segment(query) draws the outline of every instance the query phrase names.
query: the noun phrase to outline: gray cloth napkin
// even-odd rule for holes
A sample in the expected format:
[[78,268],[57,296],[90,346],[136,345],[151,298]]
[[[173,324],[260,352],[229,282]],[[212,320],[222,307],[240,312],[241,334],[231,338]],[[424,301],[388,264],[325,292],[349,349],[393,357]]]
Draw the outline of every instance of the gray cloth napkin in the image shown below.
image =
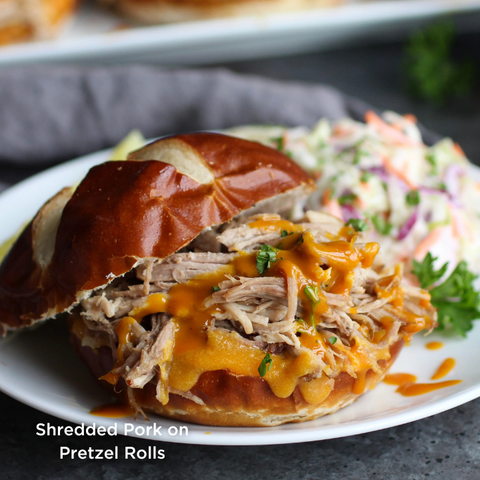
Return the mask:
[[0,79],[0,189],[11,183],[6,172],[14,166],[32,169],[50,165],[114,145],[136,127],[148,138],[173,133],[197,130],[219,129],[242,124],[256,124],[313,125],[322,116],[333,120],[347,116],[360,120],[369,107],[361,101],[347,96],[330,86],[290,82],[281,82],[258,77],[234,74],[222,69],[188,70],[171,70],[142,66],[109,67],[108,68],[58,67],[21,68],[1,71]]

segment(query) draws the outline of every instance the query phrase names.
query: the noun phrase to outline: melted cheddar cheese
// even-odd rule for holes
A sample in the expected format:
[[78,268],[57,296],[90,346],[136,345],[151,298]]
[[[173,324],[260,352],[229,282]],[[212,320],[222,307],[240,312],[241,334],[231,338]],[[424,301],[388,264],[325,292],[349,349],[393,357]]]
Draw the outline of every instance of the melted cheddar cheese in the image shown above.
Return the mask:
[[[366,326],[362,326],[352,345],[344,345],[341,340],[331,343],[332,336],[316,328],[322,320],[322,316],[330,310],[325,292],[348,296],[355,279],[355,268],[370,268],[379,249],[378,243],[368,243],[360,247],[355,247],[356,233],[349,227],[345,227],[329,242],[316,242],[314,235],[299,225],[283,220],[265,217],[251,222],[248,226],[270,232],[286,232],[277,246],[276,258],[263,275],[285,278],[294,278],[297,286],[297,295],[306,313],[297,323],[299,342],[304,347],[297,356],[285,349],[281,354],[271,354],[271,367],[263,377],[277,397],[288,398],[297,386],[307,402],[318,403],[328,396],[333,386],[333,380],[328,377],[332,372],[328,364],[319,372],[319,356],[322,360],[328,348],[347,359],[341,369],[356,378],[352,393],[361,394],[367,387],[367,371],[379,369],[377,362],[390,359],[389,344],[380,349],[371,347],[380,343],[394,322],[389,316],[382,319],[383,328],[373,334]],[[187,392],[195,385],[203,372],[226,370],[236,375],[259,377],[258,368],[265,356],[265,351],[242,340],[238,333],[211,329],[214,314],[222,311],[218,303],[206,308],[205,301],[216,287],[229,276],[259,277],[256,262],[258,252],[250,253],[240,252],[231,263],[216,272],[198,276],[187,282],[173,285],[168,294],[152,294],[144,305],[131,311],[117,326],[119,361],[123,360],[123,346],[131,341],[132,322],[141,322],[142,318],[153,313],[165,312],[171,315],[176,327],[173,347],[168,370],[162,363],[162,377],[171,389]],[[380,299],[389,294],[393,306],[401,310],[403,302],[403,290],[398,286],[392,291],[388,286],[402,272],[396,271],[394,276],[387,278],[377,286],[376,293]],[[403,312],[408,322],[405,332],[408,336],[426,326],[426,318]],[[115,384],[118,377],[111,373],[102,378]],[[308,288],[315,289],[315,302],[306,292]],[[350,308],[350,314],[356,314],[356,308]]]

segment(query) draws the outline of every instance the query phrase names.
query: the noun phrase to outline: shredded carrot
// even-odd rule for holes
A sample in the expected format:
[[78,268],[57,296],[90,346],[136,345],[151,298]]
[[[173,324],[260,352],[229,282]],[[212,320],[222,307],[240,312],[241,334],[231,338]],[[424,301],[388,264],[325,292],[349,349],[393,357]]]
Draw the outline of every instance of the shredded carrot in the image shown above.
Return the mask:
[[322,199],[322,204],[328,212],[332,215],[337,217],[343,221],[343,217],[341,209],[337,199],[331,197],[332,192],[331,189],[327,189],[323,192]]
[[323,192],[322,197],[322,205],[326,206],[330,203],[331,199],[332,191],[331,189],[327,189]]
[[327,207],[327,211],[332,215],[342,220],[343,222],[343,215],[339,204],[337,200],[333,199],[329,204]]
[[408,121],[414,124],[418,123],[417,122],[417,117],[415,115],[411,114],[407,114],[403,115],[403,118]]
[[361,197],[357,196],[355,203],[357,203],[360,208],[366,208],[367,206],[366,202]]
[[461,237],[461,229],[459,224],[460,220],[458,216],[453,207],[449,204],[447,206],[451,219],[451,224],[452,232],[453,236],[457,239]]
[[407,144],[410,145],[419,143],[414,141],[408,137],[402,132],[394,128],[381,119],[375,112],[371,111],[367,111],[365,115],[365,121],[376,128],[378,132],[390,138],[399,144],[403,145]]
[[367,192],[371,191],[371,184],[367,181],[360,182],[360,187]]
[[350,133],[344,128],[340,125],[335,125],[332,132],[334,136],[344,136]]
[[458,143],[454,143],[454,148],[457,154],[466,158],[466,156],[462,148]]
[[437,227],[430,232],[417,246],[414,252],[414,258],[418,261],[422,261],[427,254],[430,250],[433,245],[439,240],[442,233],[445,227]]
[[399,178],[405,183],[412,189],[416,189],[417,187],[403,172],[399,170],[393,165],[388,157],[384,156],[385,157],[382,157],[383,162],[386,169],[388,171]]

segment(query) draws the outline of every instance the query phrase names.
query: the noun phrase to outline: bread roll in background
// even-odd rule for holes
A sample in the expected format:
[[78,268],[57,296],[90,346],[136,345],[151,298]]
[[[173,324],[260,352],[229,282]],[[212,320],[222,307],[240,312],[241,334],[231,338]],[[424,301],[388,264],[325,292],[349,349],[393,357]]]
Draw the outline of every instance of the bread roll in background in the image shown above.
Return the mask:
[[65,24],[75,11],[77,0],[0,0],[0,46],[9,44],[34,40],[44,40],[51,39],[58,35]]
[[147,24],[152,24],[201,20],[225,17],[256,15],[262,15],[335,6],[345,2],[343,0],[98,0],[104,4],[109,5],[129,18]]

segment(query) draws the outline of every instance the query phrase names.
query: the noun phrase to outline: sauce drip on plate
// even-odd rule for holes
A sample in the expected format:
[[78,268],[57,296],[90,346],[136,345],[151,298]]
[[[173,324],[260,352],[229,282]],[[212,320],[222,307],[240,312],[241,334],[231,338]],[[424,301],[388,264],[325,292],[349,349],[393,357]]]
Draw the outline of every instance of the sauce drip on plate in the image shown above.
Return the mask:
[[[411,374],[403,373],[385,375],[384,382],[391,385],[398,385],[397,392],[404,396],[415,396],[425,394],[440,389],[456,385],[462,382],[459,380],[452,380],[434,383],[416,383],[417,377]],[[455,367],[455,360],[452,358],[447,358],[440,366],[431,378],[433,380],[438,380],[445,377]]]
[[406,384],[399,387],[396,391],[404,396],[415,396],[425,394],[443,388],[456,385],[462,382],[461,380],[451,380],[442,382],[434,383],[420,383]]
[[398,373],[394,374],[389,374],[385,376],[384,381],[386,383],[390,385],[392,385],[401,386],[407,384],[412,384],[416,382],[417,378],[415,375],[404,373]]
[[455,366],[455,360],[452,358],[447,358],[440,366],[435,373],[431,378],[433,380],[438,380],[444,378]]
[[134,415],[134,409],[130,406],[126,404],[120,403],[114,402],[116,403],[107,404],[96,407],[93,408],[90,412],[91,415],[110,418],[119,418],[128,417]]

